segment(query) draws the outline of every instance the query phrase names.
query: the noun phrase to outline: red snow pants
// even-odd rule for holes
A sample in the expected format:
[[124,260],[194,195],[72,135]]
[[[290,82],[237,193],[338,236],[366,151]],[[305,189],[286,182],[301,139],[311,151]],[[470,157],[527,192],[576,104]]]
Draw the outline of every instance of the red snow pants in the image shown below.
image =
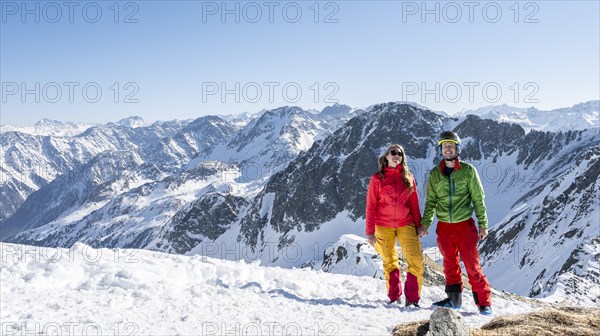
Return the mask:
[[477,246],[478,240],[478,232],[473,217],[463,222],[448,223],[439,221],[437,225],[437,240],[438,246],[443,257],[443,264],[446,281],[446,292],[462,292],[462,276],[459,255],[463,262],[471,285],[475,302],[479,306],[491,306],[491,288],[486,276],[484,275],[480,264]]

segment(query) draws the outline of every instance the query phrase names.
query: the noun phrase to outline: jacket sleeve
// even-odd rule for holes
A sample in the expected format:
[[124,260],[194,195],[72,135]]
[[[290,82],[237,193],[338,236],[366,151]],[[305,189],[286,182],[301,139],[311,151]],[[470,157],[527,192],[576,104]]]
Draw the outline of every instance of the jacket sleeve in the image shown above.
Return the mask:
[[469,183],[469,190],[474,209],[478,220],[478,226],[484,228],[488,228],[488,221],[484,199],[485,196],[482,184],[478,175],[477,171],[473,166],[472,171]]
[[366,207],[366,234],[370,235],[375,233],[375,220],[377,212],[377,204],[379,197],[379,189],[380,185],[378,180],[374,175],[370,181],[367,194]]
[[438,200],[434,189],[432,185],[432,178],[433,172],[430,172],[427,184],[425,208],[421,222],[421,224],[428,227],[432,224],[434,215]]
[[417,187],[416,182],[414,178],[414,176],[412,176],[412,180],[414,188],[414,190],[409,196],[409,198],[408,203],[412,218],[416,228],[420,227],[421,225],[421,214],[419,204],[419,200]]

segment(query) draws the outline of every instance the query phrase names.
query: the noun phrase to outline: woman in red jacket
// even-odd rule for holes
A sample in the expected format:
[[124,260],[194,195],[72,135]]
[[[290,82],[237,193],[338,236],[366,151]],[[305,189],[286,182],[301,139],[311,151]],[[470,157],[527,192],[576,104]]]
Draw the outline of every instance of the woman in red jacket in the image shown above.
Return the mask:
[[371,178],[368,190],[366,210],[366,232],[369,244],[374,247],[383,259],[384,274],[387,282],[388,296],[391,303],[399,301],[402,293],[402,286],[399,273],[398,256],[396,249],[396,239],[401,244],[402,252],[406,259],[408,267],[404,290],[406,298],[405,306],[418,307],[423,276],[423,257],[421,251],[421,245],[417,235],[417,229],[420,225],[421,217],[415,180],[413,174],[409,171],[403,147],[395,144],[390,146],[379,159],[379,170]]

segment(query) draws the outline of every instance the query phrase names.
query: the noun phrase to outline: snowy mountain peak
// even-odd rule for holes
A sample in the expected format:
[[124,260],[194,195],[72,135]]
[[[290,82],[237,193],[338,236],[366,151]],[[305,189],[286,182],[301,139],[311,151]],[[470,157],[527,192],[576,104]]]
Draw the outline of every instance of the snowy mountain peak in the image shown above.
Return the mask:
[[320,112],[320,116],[324,116],[325,117],[330,116],[334,116],[343,115],[348,113],[353,109],[350,106],[336,103],[333,103],[335,104],[326,107]]
[[463,117],[470,114],[476,115],[484,119],[490,119],[502,122],[506,122],[518,124],[526,130],[536,129],[534,130],[556,132],[574,130],[581,130],[591,128],[598,128],[599,124],[599,119],[600,101],[596,100],[574,105],[570,107],[555,109],[548,111],[540,110],[534,107],[528,108],[522,108],[510,106],[505,104],[488,106],[472,110],[462,111],[454,116]]
[[585,113],[592,113],[596,112],[597,113],[600,109],[600,100],[592,100],[594,101],[590,101],[576,104],[569,108],[563,108],[552,110],[555,111],[568,111],[570,110],[574,112]]
[[457,116],[465,116],[470,114],[480,116],[480,117],[488,114],[495,115],[505,114],[520,113],[524,113],[529,110],[526,108],[522,108],[510,106],[506,104],[502,104],[500,105],[491,105],[483,107],[473,110],[464,110],[454,115]]
[[94,124],[83,123],[63,122],[46,118],[43,118],[34,124],[34,126],[26,126],[4,125],[0,126],[1,133],[14,132],[18,132],[36,136],[45,136],[66,137],[75,136],[96,125]]
[[293,116],[301,114],[310,115],[305,111],[301,108],[297,106],[284,106],[275,109],[269,110],[262,114],[260,118],[262,120],[268,120],[274,117],[278,117],[281,119],[285,118],[289,118]]
[[253,113],[249,112],[244,112],[235,114],[219,115],[218,116],[227,121],[237,128],[242,128],[252,121],[252,120],[260,117],[267,110],[263,109],[258,112]]
[[124,118],[114,123],[120,126],[134,128],[142,127],[146,127],[147,125],[144,120],[140,117],[136,116],[132,116],[130,117]]
[[[239,164],[242,170],[250,167],[255,172],[254,176],[258,179],[262,179],[284,167],[302,151],[307,150],[314,142],[316,137],[325,131],[314,118],[315,117],[298,107],[286,106],[266,111],[259,117],[253,119],[243,127],[236,129],[234,134],[223,142],[215,145],[215,147],[203,153],[188,163],[187,167],[192,167],[203,161],[210,160]],[[219,118],[222,122],[226,121]]]
[[53,127],[62,126],[66,124],[60,121],[54,120],[52,120],[47,118],[43,118],[34,124],[34,126],[40,127],[47,126],[55,126]]
[[[427,111],[431,111],[439,115],[441,115],[445,117],[449,117],[449,114],[443,111],[439,111],[433,110],[426,106],[417,103],[412,101],[397,101],[394,103],[404,105],[410,105],[418,109]],[[368,108],[369,111],[371,109],[375,106],[373,105]]]
[[366,119],[377,121],[378,123],[383,122],[383,124],[373,125],[375,127],[380,127],[386,129],[395,125],[397,130],[404,129],[410,129],[412,125],[437,123],[442,119],[447,119],[442,115],[432,112],[431,110],[422,108],[412,103],[402,102],[387,102],[389,103],[376,104],[372,108],[366,115]]

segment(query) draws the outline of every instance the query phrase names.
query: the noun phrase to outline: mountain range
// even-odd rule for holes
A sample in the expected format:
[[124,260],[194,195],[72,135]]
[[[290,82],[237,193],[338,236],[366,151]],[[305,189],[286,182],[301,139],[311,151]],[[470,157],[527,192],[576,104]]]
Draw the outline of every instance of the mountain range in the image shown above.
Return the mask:
[[[518,111],[505,107],[479,109],[472,114],[451,116],[402,102],[379,103],[362,110],[336,104],[317,114],[292,106],[235,117],[205,116],[194,120],[147,123],[138,118],[86,128],[80,133],[60,132],[61,124],[51,124],[58,129],[39,135],[4,127],[0,139],[2,155],[0,193],[4,201],[0,216],[0,239],[7,242],[67,248],[79,241],[94,247],[140,248],[180,254],[200,254],[224,259],[256,261],[266,265],[322,268],[328,249],[345,234],[364,235],[365,194],[370,176],[377,170],[377,158],[391,142],[404,145],[423,205],[427,173],[439,161],[434,145],[441,130],[454,129],[463,139],[461,158],[476,165],[485,188],[491,230],[489,238],[480,244],[483,267],[494,287],[537,298],[566,298],[582,305],[598,305],[600,244],[599,182],[600,136],[598,132],[598,100],[548,112],[534,110]],[[431,230],[423,245],[434,245],[435,233]],[[568,119],[559,130],[560,115]],[[528,118],[516,121],[516,113]]]
[[522,108],[512,107],[505,104],[501,105],[483,107],[473,110],[461,111],[453,116],[462,117],[470,114],[477,115],[485,119],[490,119],[502,122],[508,122],[518,124],[523,127],[526,131],[532,130],[558,132],[568,130],[580,130],[600,127],[599,120],[600,107],[598,101],[588,101],[588,102],[577,104],[571,107],[554,109],[549,111],[539,110],[534,107],[528,108]]

